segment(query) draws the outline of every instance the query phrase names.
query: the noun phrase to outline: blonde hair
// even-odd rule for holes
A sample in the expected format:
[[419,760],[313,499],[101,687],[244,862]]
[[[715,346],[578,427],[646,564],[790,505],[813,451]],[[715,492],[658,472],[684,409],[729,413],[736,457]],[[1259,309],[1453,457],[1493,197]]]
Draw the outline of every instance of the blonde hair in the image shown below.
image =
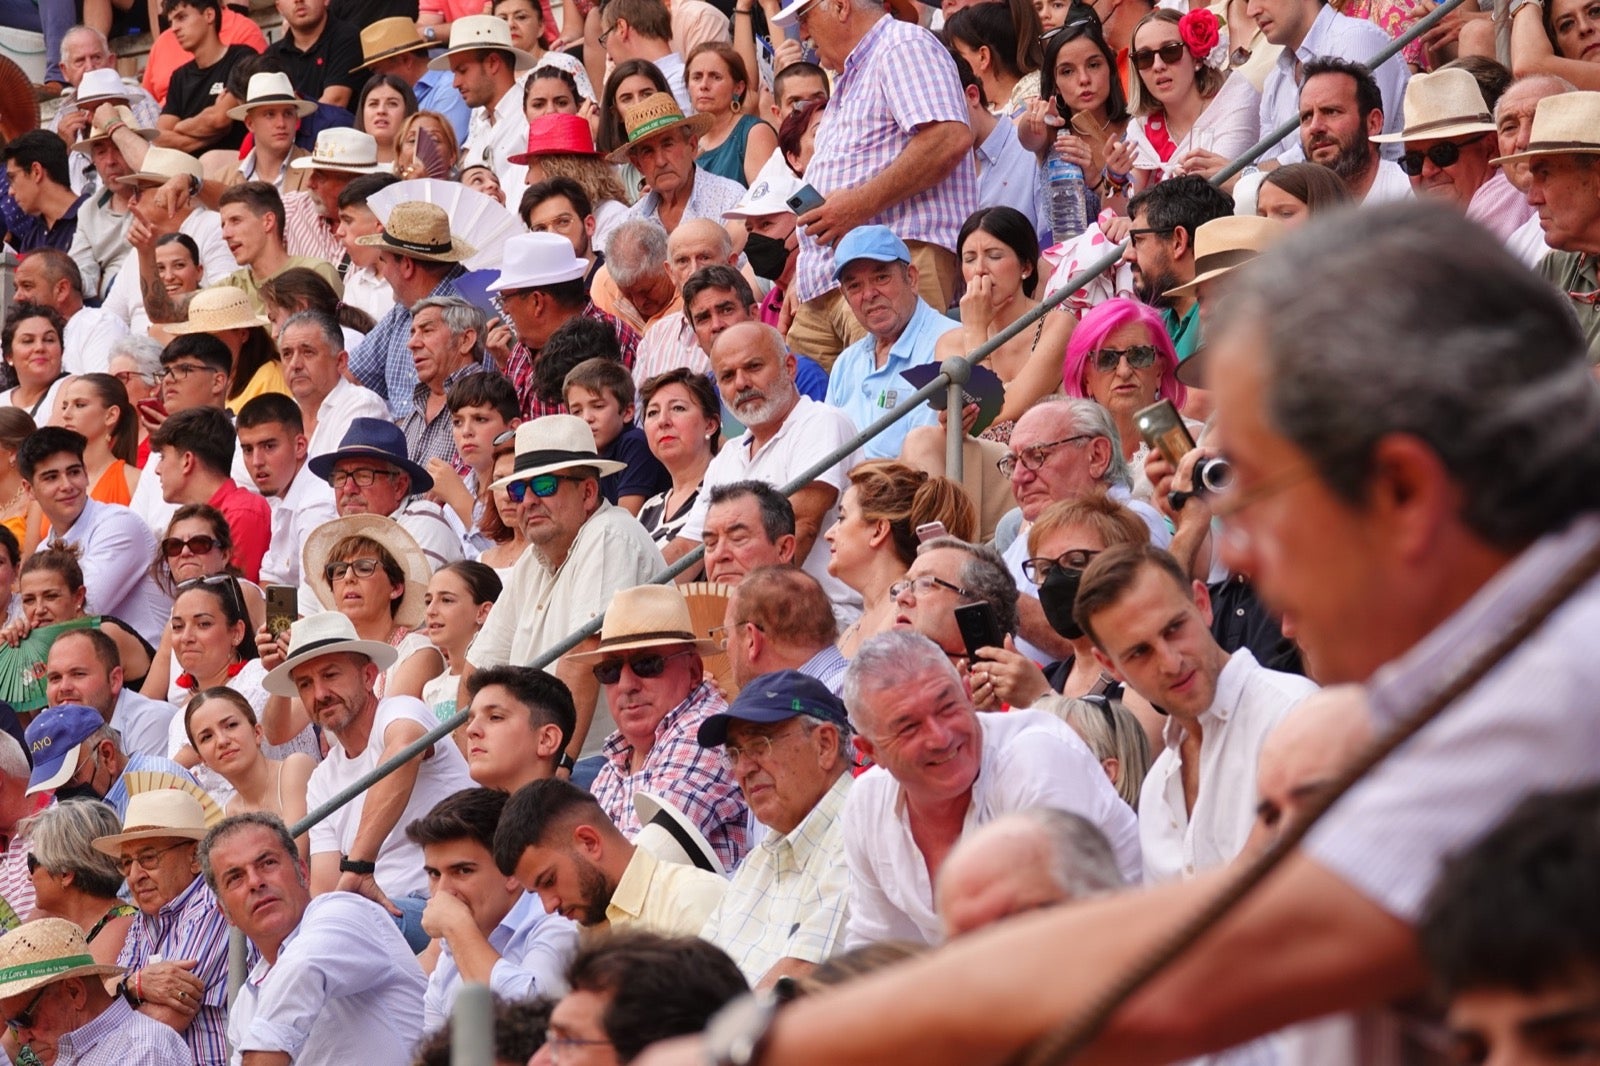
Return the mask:
[[[1165,22],[1177,27],[1182,16],[1177,12],[1163,7],[1150,12],[1136,24],[1130,38],[1128,68],[1131,75],[1128,88],[1128,105],[1131,115],[1143,116],[1163,112],[1163,106],[1144,88],[1142,72],[1138,71],[1132,59],[1132,42],[1136,40],[1140,29],[1147,23],[1154,21]],[[1185,41],[1185,50],[1196,63],[1195,83],[1197,91],[1203,100],[1210,101],[1220,89],[1227,78],[1227,74],[1209,65],[1203,57],[1193,57]]]
[[1027,543],[1030,555],[1037,555],[1044,540],[1062,529],[1081,526],[1097,532],[1106,548],[1122,544],[1147,544],[1151,535],[1148,526],[1132,511],[1101,491],[1053,503],[1042,512],[1029,530]]
[[1143,783],[1151,762],[1148,740],[1142,725],[1120,700],[1097,697],[1093,699],[1068,698],[1043,701],[1046,709],[1055,713],[1079,734],[1098,760],[1116,759],[1118,763],[1118,778],[1114,786],[1120,797],[1137,812]]
[[900,461],[884,459],[861,463],[848,472],[851,485],[856,491],[856,502],[867,522],[886,521],[890,523],[893,546],[902,563],[908,566],[915,560],[918,549],[917,527],[930,522],[942,522],[948,535],[963,541],[972,541],[977,534],[977,510],[970,497],[959,483],[944,477],[933,476]]

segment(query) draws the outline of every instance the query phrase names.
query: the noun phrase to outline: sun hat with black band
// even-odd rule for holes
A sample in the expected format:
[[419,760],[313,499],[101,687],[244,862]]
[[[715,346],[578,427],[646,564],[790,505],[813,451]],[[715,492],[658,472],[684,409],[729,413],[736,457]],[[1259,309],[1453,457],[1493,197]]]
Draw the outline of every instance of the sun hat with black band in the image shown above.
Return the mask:
[[345,459],[370,458],[398,468],[411,476],[410,492],[414,495],[430,491],[434,484],[432,476],[422,467],[409,458],[404,433],[396,424],[384,419],[357,416],[350,425],[336,450],[314,457],[306,464],[314,475],[324,480],[330,480],[336,464]]
[[98,963],[93,957],[83,931],[76,923],[61,918],[47,917],[26,922],[0,938],[0,999],[21,996],[58,981],[73,977],[95,977],[119,975],[125,972],[123,967]]
[[712,116],[701,114],[686,116],[671,93],[656,93],[621,109],[627,133],[627,141],[607,156],[609,162],[620,165],[629,162],[629,155],[634,148],[649,140],[681,127],[687,130],[696,138],[705,134],[713,123]]
[[396,561],[405,575],[402,596],[394,611],[394,621],[399,625],[415,629],[424,621],[426,591],[431,575],[431,569],[424,551],[411,534],[391,517],[368,514],[352,514],[322,523],[310,532],[302,549],[302,569],[322,606],[328,610],[337,610],[334,592],[325,581],[324,574],[333,546],[348,537],[358,536],[367,538],[383,547]]
[[[1196,276],[1190,282],[1165,291],[1165,297],[1194,295],[1200,285],[1224,276],[1254,259],[1271,244],[1287,233],[1282,223],[1276,220],[1252,215],[1227,215],[1204,223],[1195,231],[1194,238]],[[1203,345],[1179,363],[1175,374],[1181,383],[1194,388],[1203,388],[1208,359],[1207,349]]]
[[1600,155],[1600,91],[1575,91],[1547,97],[1538,101],[1529,133],[1529,144],[1522,151],[1490,160],[1493,165],[1518,162],[1545,155]]
[[381,670],[387,670],[398,658],[398,650],[386,643],[360,639],[350,619],[337,611],[325,611],[302,618],[291,625],[288,655],[284,662],[263,677],[262,686],[272,695],[291,697],[299,696],[290,672],[307,661],[337,653],[351,653],[368,658]]
[[522,424],[516,429],[514,469],[510,474],[495,481],[490,486],[491,490],[499,490],[514,482],[527,480],[540,475],[581,467],[594,468],[602,477],[626,469],[625,463],[600,458],[595,449],[593,432],[581,418],[566,413],[544,416]]
[[656,794],[641,791],[635,793],[633,799],[635,813],[641,827],[633,842],[661,861],[691,866],[726,877],[726,870],[717,856],[715,850],[696,824],[668,800]]
[[650,648],[689,645],[705,656],[722,650],[717,643],[695,633],[688,605],[675,583],[643,585],[616,591],[608,605],[597,648],[591,652],[571,653],[566,657],[574,663],[597,663],[623,652]]
[[208,832],[205,809],[196,797],[180,789],[156,789],[136,794],[129,798],[123,821],[124,832],[95,838],[90,842],[96,850],[116,858],[120,856],[122,845],[148,840],[167,839],[185,839],[199,842]]
[[697,739],[702,748],[720,747],[727,743],[728,726],[735,720],[761,724],[771,724],[802,716],[834,725],[847,733],[850,728],[846,708],[842,701],[820,681],[799,671],[790,669],[765,674],[749,681],[723,712],[707,716],[698,727]]
[[415,21],[402,15],[378,20],[360,30],[360,40],[364,62],[351,69],[359,70],[369,69],[381,61],[399,55],[420,50],[424,51],[433,46],[418,32]]
[[314,102],[303,99],[295,92],[288,74],[280,72],[259,72],[251,75],[248,83],[246,99],[242,104],[227,111],[228,117],[238,121],[244,121],[252,110],[266,106],[294,105],[299,117],[303,118],[318,110]]
[[447,263],[460,262],[476,254],[476,248],[451,235],[448,213],[438,205],[417,201],[409,201],[395,205],[380,232],[357,238],[356,243],[361,246],[383,248],[412,258]]
[[1403,104],[1404,127],[1400,132],[1373,136],[1368,139],[1380,144],[1461,137],[1496,132],[1497,127],[1476,80],[1469,72],[1461,68],[1447,68],[1432,73],[1415,75],[1407,83]]

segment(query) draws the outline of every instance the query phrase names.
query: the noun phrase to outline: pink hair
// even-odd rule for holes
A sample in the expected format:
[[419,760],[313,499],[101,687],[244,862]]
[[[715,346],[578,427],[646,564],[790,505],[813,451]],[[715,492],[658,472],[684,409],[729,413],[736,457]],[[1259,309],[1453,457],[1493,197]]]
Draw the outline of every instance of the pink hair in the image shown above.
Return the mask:
[[1178,359],[1161,314],[1149,306],[1130,298],[1118,297],[1106,300],[1086,312],[1073,332],[1066,350],[1063,366],[1063,387],[1068,396],[1088,398],[1085,388],[1086,371],[1092,354],[1100,350],[1108,336],[1125,326],[1132,324],[1144,326],[1157,352],[1160,371],[1158,398],[1168,398],[1181,409],[1187,398],[1187,389],[1176,377]]

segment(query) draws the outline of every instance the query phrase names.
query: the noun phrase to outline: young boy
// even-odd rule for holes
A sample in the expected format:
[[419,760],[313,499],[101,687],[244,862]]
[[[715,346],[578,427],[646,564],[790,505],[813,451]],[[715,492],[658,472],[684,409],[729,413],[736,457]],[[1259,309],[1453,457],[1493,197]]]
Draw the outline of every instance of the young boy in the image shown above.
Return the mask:
[[601,478],[600,487],[606,499],[637,516],[647,500],[671,487],[671,477],[649,449],[644,432],[633,423],[635,388],[630,372],[619,362],[602,358],[593,358],[580,363],[567,374],[564,383],[564,398],[569,411],[585,420],[593,432],[597,451],[601,458],[626,463],[628,469]]
[[491,482],[496,439],[516,428],[521,422],[515,387],[499,373],[470,374],[451,384],[446,393],[446,406],[449,411],[454,442],[461,460],[470,468],[466,479],[461,478],[449,462],[430,458],[426,467],[434,479],[436,493],[453,510],[468,530],[475,530],[479,512],[478,488]]

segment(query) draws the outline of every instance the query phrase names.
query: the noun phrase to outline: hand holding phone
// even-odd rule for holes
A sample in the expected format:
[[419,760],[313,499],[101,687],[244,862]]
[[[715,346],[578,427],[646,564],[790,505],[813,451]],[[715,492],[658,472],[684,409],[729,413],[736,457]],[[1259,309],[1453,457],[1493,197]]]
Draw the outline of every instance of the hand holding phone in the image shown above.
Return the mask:
[[953,610],[969,661],[976,658],[979,649],[989,647],[1004,647],[1004,636],[993,608],[988,602],[962,604]]
[[1135,423],[1142,437],[1151,448],[1158,449],[1175,469],[1183,457],[1195,448],[1195,442],[1181,416],[1169,399],[1163,399],[1135,413]]

